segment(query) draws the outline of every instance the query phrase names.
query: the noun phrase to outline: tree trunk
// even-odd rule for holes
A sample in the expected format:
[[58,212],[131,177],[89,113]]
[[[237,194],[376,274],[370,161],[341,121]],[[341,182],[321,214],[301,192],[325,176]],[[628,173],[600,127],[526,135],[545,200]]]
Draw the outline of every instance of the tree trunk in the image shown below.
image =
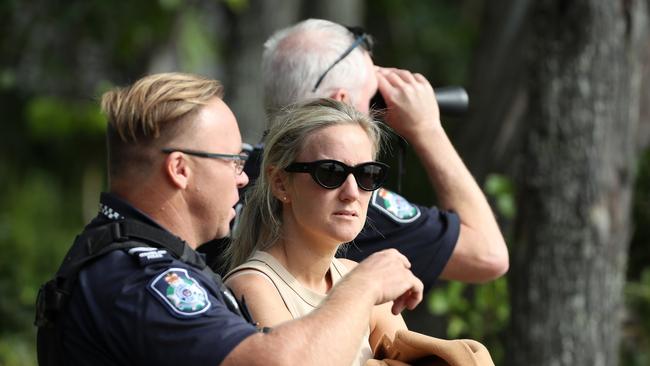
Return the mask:
[[466,124],[460,125],[452,131],[456,137],[458,150],[478,182],[483,182],[487,174],[494,172],[512,175],[518,164],[513,164],[513,156],[520,152],[525,128],[524,119],[528,102],[526,71],[526,48],[521,46],[529,39],[530,9],[534,0],[504,0],[485,5],[481,28],[481,35],[477,49],[474,55],[469,91],[470,97],[470,113]]
[[249,3],[247,7],[232,15],[231,20],[232,27],[231,36],[228,42],[230,55],[227,59],[228,81],[226,98],[227,102],[237,117],[244,141],[255,144],[261,139],[263,132],[266,127],[266,117],[263,106],[263,91],[261,69],[261,60],[264,42],[272,33],[297,21],[299,14],[299,0],[282,1],[278,0],[264,1],[254,0]]
[[358,0],[309,0],[303,2],[303,14],[305,18],[317,18],[326,19],[343,25],[352,26],[359,26],[363,25],[363,20],[365,13],[365,2]]
[[540,0],[533,4],[530,62],[529,101],[526,120],[529,125],[524,156],[524,170],[520,181],[519,212],[515,246],[512,251],[511,290],[511,331],[507,357],[510,365],[586,365],[605,366],[618,365],[622,299],[628,241],[630,236],[630,205],[638,154],[636,134],[638,130],[641,60],[647,46],[646,3],[642,1],[580,0]]

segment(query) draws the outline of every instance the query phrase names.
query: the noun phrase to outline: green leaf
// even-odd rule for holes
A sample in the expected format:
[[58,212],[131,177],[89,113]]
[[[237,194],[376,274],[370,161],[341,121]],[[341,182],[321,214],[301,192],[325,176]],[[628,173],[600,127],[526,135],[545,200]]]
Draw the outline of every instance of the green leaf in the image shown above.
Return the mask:
[[215,57],[216,53],[216,41],[210,35],[210,33],[203,22],[200,14],[193,10],[187,10],[182,16],[179,51],[180,52],[182,69],[187,72],[202,73],[206,69],[211,69],[217,62]]
[[248,9],[250,4],[248,0],[224,0],[225,3],[232,12],[236,14],[240,14],[244,12]]
[[448,327],[447,329],[447,333],[450,338],[459,338],[460,335],[466,331],[467,327],[467,323],[461,318],[457,316],[452,316],[449,321]]
[[428,309],[432,314],[437,315],[442,315],[446,314],[449,310],[449,304],[445,296],[444,291],[440,290],[434,290],[429,294],[427,305],[428,305]]
[[105,120],[101,114],[98,106],[96,102],[89,102],[74,100],[70,100],[59,97],[52,97],[43,96],[36,97],[29,101],[26,108],[26,117],[30,135],[36,140],[41,140],[60,139],[82,135],[103,135],[106,125]]

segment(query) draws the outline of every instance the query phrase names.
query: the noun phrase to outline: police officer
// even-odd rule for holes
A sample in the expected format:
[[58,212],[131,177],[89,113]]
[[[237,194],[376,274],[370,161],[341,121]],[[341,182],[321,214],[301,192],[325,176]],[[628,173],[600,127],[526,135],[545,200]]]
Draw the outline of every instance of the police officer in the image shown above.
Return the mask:
[[[372,194],[366,227],[343,254],[349,258],[358,261],[377,251],[388,248],[396,248],[410,259],[414,274],[424,282],[426,291],[438,277],[469,282],[484,282],[498,277],[507,271],[509,260],[504,240],[485,197],[452,145],[441,125],[438,107],[432,87],[422,75],[399,69],[376,67],[370,56],[373,39],[359,28],[348,28],[326,20],[309,19],[275,33],[266,41],[262,64],[266,108],[271,113],[300,100],[316,97],[329,97],[350,103],[363,112],[368,112],[371,98],[379,92],[387,104],[386,122],[410,143],[419,157],[438,196],[442,209],[414,204],[394,192],[382,188]],[[252,180],[258,175],[259,165],[255,158],[261,156],[262,145],[258,144],[245,168]],[[216,246],[204,246],[205,251],[221,251]]]
[[394,300],[393,312],[414,307],[422,298],[422,283],[409,272],[409,261],[395,250],[378,253],[362,263],[333,289],[321,309],[306,317],[263,332],[258,331],[247,313],[195,250],[200,243],[226,236],[235,213],[232,207],[238,200],[238,192],[249,180],[242,170],[246,156],[240,153],[242,142],[235,118],[222,99],[222,86],[216,81],[185,74],[172,73],[146,76],[127,88],[117,88],[103,95],[102,108],[109,120],[107,136],[110,192],[101,194],[99,213],[76,239],[54,279],[42,287],[37,303],[38,347],[39,363],[43,365],[113,365],[120,364],[161,365],[350,364],[366,329],[372,306]]

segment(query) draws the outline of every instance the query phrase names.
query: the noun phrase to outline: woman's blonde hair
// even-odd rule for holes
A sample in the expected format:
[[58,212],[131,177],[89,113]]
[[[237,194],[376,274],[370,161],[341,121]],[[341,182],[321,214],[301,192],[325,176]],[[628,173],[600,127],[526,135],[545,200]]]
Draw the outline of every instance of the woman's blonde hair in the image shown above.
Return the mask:
[[380,149],[382,130],[379,125],[372,117],[358,111],[353,106],[328,98],[321,98],[295,104],[284,109],[276,116],[266,137],[262,165],[257,183],[248,190],[245,199],[245,206],[241,215],[241,219],[234,234],[235,238],[223,255],[227,270],[231,270],[246,261],[253,252],[270,248],[280,238],[282,222],[282,204],[273,194],[269,179],[269,167],[285,168],[292,163],[302,150],[308,137],[318,130],[335,125],[350,124],[361,126],[371,140],[373,160],[377,155]]

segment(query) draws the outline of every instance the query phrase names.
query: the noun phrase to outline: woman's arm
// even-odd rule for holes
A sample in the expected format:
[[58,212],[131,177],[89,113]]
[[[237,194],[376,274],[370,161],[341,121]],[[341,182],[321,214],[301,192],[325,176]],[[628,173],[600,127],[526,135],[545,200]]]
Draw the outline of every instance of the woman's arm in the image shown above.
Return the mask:
[[[370,330],[369,343],[374,352],[375,348],[385,333],[393,341],[396,330],[407,329],[407,327],[401,315],[402,314],[394,315],[391,310],[392,306],[392,302],[388,302],[383,304],[374,306],[371,312],[370,323]],[[358,263],[347,259],[338,258],[338,260],[345,264],[348,269],[352,270]]]
[[235,274],[228,278],[225,283],[233,292],[239,301],[243,295],[248,308],[254,320],[258,322],[261,327],[272,327],[291,319],[292,317],[285,305],[278,291],[271,281],[261,272],[250,269]]

